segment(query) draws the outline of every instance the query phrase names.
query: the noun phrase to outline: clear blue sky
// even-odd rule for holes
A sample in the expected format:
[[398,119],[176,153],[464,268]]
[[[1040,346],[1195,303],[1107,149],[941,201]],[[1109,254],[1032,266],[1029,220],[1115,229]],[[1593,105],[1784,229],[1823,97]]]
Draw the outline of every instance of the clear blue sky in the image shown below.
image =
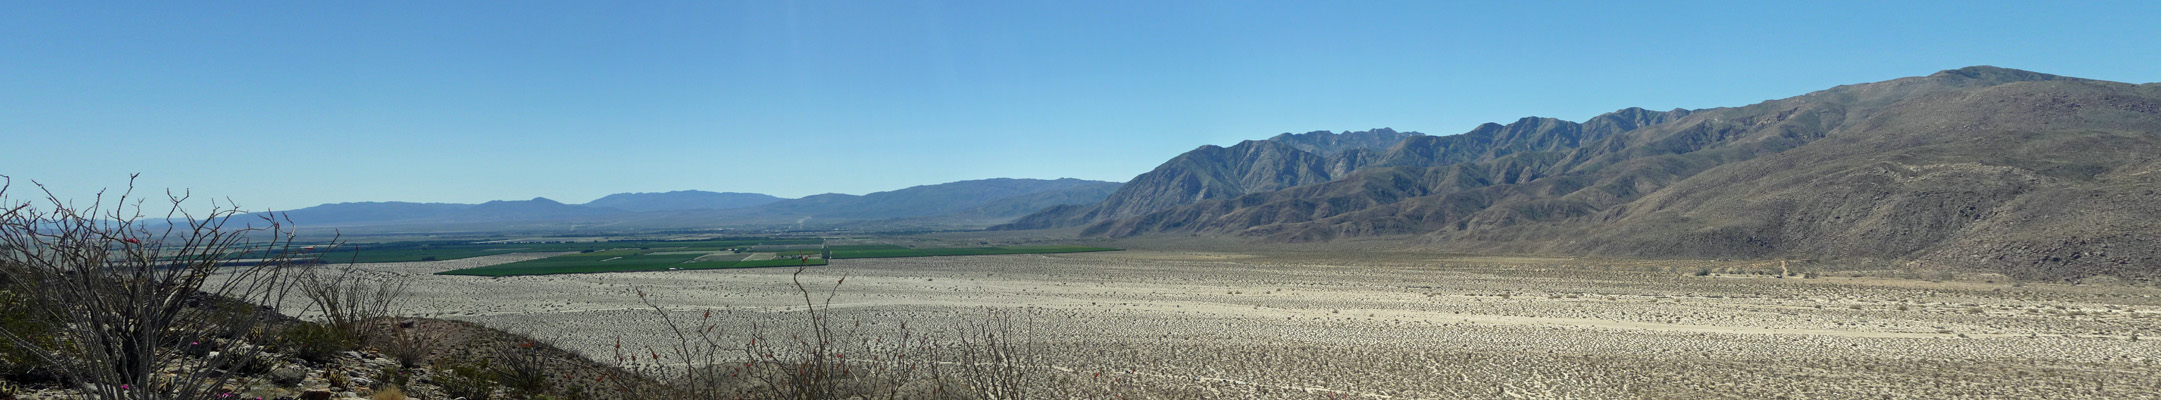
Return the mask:
[[543,196],[576,204],[610,193],[684,190],[759,192],[789,197],[828,192],[857,194],[959,180],[1000,177],[1126,180],[1185,150],[1290,132],[1386,128],[1455,135],[1481,123],[1536,115],[1578,120],[1631,105],[1657,109],[1737,106],[1826,88],[1983,64],[2123,82],[2161,82],[2161,2],[1954,2],[1881,5],[1876,2],[1520,2],[1004,1],[607,2],[12,2],[0,9],[0,174],[45,182],[71,197],[143,172],[145,188],[188,188],[257,209],[288,209],[341,201],[475,202]]

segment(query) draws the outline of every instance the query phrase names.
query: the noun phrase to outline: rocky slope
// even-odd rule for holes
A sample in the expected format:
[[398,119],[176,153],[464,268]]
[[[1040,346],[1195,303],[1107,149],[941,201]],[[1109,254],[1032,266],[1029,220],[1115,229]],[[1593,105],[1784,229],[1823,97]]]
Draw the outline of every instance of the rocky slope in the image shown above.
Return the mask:
[[[1068,227],[1109,220],[1131,218],[1205,200],[1230,198],[1331,181],[1371,168],[1412,165],[1444,165],[1491,159],[1518,153],[1562,150],[1642,126],[1666,121],[1688,114],[1682,110],[1662,112],[1632,108],[1602,115],[1581,124],[1549,118],[1525,118],[1509,125],[1486,124],[1462,135],[1431,136],[1415,133],[1397,133],[1390,129],[1334,134],[1323,131],[1295,135],[1285,134],[1263,141],[1246,141],[1230,147],[1205,146],[1176,157],[1150,172],[1140,175],[1098,205],[1054,207],[995,228],[1008,230]],[[1400,137],[1395,143],[1382,143],[1380,139]]]
[[1416,132],[1398,132],[1389,128],[1372,129],[1374,130],[1337,133],[1326,131],[1315,131],[1297,134],[1283,133],[1266,140],[1290,145],[1300,150],[1324,156],[1333,156],[1347,151],[1363,149],[1367,150],[1388,148],[1405,139],[1424,135]]
[[1058,222],[1085,224],[1084,235],[1116,237],[1163,233],[1240,236],[1267,241],[1317,241],[1360,236],[1398,236],[1439,249],[1646,257],[1806,258],[1893,261],[1934,268],[1982,269],[2035,280],[2099,276],[2154,278],[2161,254],[2155,172],[2161,167],[2161,87],[2087,80],[1993,67],[1971,67],[1924,76],[1847,86],[1741,107],[1656,113],[1631,108],[1576,125],[1542,118],[1481,127],[1463,135],[1410,138],[1342,177],[1260,191],[1182,201],[1183,192],[1155,190],[1134,183],[1103,203],[1055,212],[1091,211]]

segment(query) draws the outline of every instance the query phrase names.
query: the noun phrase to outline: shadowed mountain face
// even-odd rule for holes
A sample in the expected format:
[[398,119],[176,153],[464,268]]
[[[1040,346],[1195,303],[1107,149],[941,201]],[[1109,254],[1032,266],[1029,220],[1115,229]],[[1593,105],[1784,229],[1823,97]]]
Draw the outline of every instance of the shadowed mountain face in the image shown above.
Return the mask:
[[1010,220],[1056,206],[1092,204],[1103,200],[1123,185],[1112,182],[1087,181],[1074,186],[1017,195],[994,200],[946,215],[949,217],[966,220]]
[[[1150,172],[1136,177],[1101,202],[1091,205],[1069,205],[1054,207],[1020,219],[999,229],[1034,229],[1073,226],[1099,220],[1129,217],[1203,200],[1232,197],[1248,193],[1263,192],[1331,180],[1340,172],[1346,172],[1364,164],[1370,149],[1345,145],[1360,141],[1336,141],[1333,133],[1315,132],[1297,135],[1283,134],[1276,138],[1285,140],[1246,141],[1230,147],[1204,146],[1176,157]],[[1293,141],[1322,150],[1335,150],[1334,156],[1326,156],[1299,148]],[[1388,135],[1400,135],[1389,129]]]
[[[1047,210],[1022,221],[1072,214],[1058,222],[1085,224],[1084,235],[1117,237],[1161,233],[1243,236],[1265,241],[1319,241],[1358,236],[1397,236],[1440,249],[1650,257],[1808,258],[1907,262],[1922,266],[1993,271],[2036,280],[2102,276],[2155,279],[2161,259],[2161,197],[2161,86],[2092,81],[1993,67],[1972,67],[1925,76],[1847,86],[1742,107],[1666,112],[1626,109],[1579,124],[1529,118],[1506,125],[1486,125],[1462,135],[1412,137],[1334,179],[1230,196],[1192,198],[1185,191],[1137,188],[1140,177],[1119,192],[1189,197],[1114,196],[1100,204]],[[1238,177],[1255,171],[1226,170],[1215,174]]]
[[[1102,221],[1130,218],[1206,200],[1224,199],[1332,181],[1369,168],[1408,165],[1444,165],[1490,159],[1511,154],[1563,150],[1641,126],[1663,122],[1688,114],[1684,111],[1659,112],[1632,108],[1596,117],[1582,124],[1547,118],[1527,118],[1508,125],[1486,124],[1465,134],[1449,136],[1428,136],[1416,133],[1398,133],[1387,129],[1339,134],[1316,132],[1294,135],[1286,134],[1264,141],[1246,141],[1230,147],[1205,146],[1179,156],[1148,173],[1138,176],[1104,201],[1093,205],[1050,208],[995,229],[1037,229],[1077,226]],[[1392,143],[1382,144],[1378,138],[1401,138]]]

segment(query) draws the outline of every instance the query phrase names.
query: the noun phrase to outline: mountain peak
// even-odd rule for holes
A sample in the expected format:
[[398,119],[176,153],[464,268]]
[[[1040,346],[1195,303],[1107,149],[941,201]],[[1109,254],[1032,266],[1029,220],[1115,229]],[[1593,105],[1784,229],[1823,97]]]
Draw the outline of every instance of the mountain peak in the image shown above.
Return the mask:
[[1301,150],[1325,156],[1333,155],[1356,149],[1377,150],[1385,149],[1407,138],[1424,135],[1416,132],[1400,132],[1385,127],[1359,131],[1347,131],[1340,133],[1323,130],[1297,134],[1283,133],[1266,140],[1290,145]]
[[2066,79],[2066,77],[2055,75],[2015,69],[1982,65],[1942,71],[1929,75],[1930,78],[1944,78],[1968,80],[1977,80],[1992,83],[2005,83],[2025,81],[2038,81]]
[[529,200],[495,200],[482,203],[477,206],[490,207],[523,206],[557,206],[565,204],[543,197],[536,197]]

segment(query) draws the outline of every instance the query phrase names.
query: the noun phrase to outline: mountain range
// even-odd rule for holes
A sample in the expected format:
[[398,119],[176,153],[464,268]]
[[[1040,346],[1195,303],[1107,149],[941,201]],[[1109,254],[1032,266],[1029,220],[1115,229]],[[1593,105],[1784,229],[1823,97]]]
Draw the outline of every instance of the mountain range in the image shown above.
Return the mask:
[[1070,179],[1045,180],[999,178],[920,186],[863,195],[823,194],[789,200],[764,194],[693,191],[612,194],[583,204],[566,204],[545,198],[491,201],[479,204],[368,202],[326,204],[281,213],[301,226],[335,228],[368,228],[418,230],[473,229],[480,230],[527,229],[573,226],[603,226],[617,229],[702,227],[780,224],[801,224],[815,220],[820,227],[858,222],[906,219],[916,224],[981,226],[1003,222],[1049,207],[1064,204],[1082,204],[1098,201],[1118,187],[1119,183]]
[[1429,135],[1383,128],[1361,131],[1287,133],[1225,146],[1203,145],[1122,183],[1078,180],[996,179],[955,182],[860,195],[824,194],[788,199],[759,194],[690,191],[615,194],[583,204],[566,204],[542,198],[469,204],[379,202],[330,204],[291,211],[288,216],[302,225],[390,230],[637,229],[733,226],[842,227],[989,227],[996,230],[1069,229],[1083,237],[1216,236],[1265,243],[1377,238],[1440,251],[1658,258],[1801,259],[2003,273],[2020,279],[2161,278],[2161,104],[2161,84],[2109,83],[1984,65],[1886,81],[1849,85],[1738,107],[1657,111],[1630,107],[1577,122],[1537,117],[1480,125],[1456,135]]
[[1310,242],[1352,237],[1390,237],[1438,250],[1603,256],[1849,260],[1996,272],[2027,279],[2069,279],[2096,276],[2142,279],[2161,277],[2161,173],[2161,84],[2127,84],[1979,66],[1887,81],[1844,86],[1740,107],[1662,111],[1628,108],[1574,123],[1545,117],[1482,125],[1458,135],[1434,136],[1384,130],[1286,135],[1224,147],[1202,146],[1141,175],[1097,203],[1056,206],[993,229],[1079,228],[1084,237],[1124,237],[1166,234],[1239,237],[1261,242]]

